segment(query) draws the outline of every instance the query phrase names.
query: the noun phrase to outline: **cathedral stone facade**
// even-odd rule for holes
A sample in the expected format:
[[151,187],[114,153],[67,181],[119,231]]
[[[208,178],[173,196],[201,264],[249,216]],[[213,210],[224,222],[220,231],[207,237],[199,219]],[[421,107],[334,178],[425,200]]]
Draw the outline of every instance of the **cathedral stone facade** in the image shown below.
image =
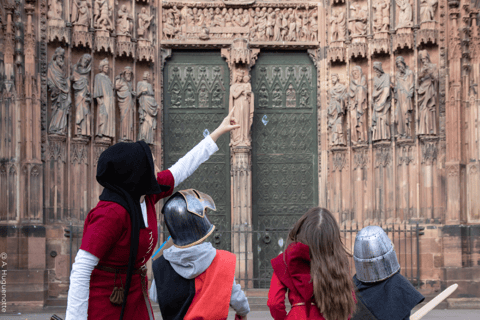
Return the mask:
[[[70,268],[81,241],[83,222],[90,209],[96,205],[101,189],[95,178],[97,161],[101,153],[115,142],[145,140],[150,146],[158,162],[165,170],[214,129],[233,106],[241,128],[218,141],[219,151],[179,188],[196,188],[211,195],[218,207],[209,217],[219,230],[211,237],[216,246],[232,251],[247,263],[237,271],[246,277],[267,278],[271,273],[268,261],[281,251],[286,237],[279,231],[286,230],[310,207],[322,205],[334,213],[343,230],[371,225],[425,227],[416,249],[418,267],[405,256],[405,269],[418,272],[416,285],[429,297],[454,282],[460,286],[447,302],[450,307],[480,306],[480,142],[480,28],[480,0],[170,0],[0,0],[0,250],[6,276],[6,311],[25,311],[66,304]],[[414,237],[404,243],[413,248]]]

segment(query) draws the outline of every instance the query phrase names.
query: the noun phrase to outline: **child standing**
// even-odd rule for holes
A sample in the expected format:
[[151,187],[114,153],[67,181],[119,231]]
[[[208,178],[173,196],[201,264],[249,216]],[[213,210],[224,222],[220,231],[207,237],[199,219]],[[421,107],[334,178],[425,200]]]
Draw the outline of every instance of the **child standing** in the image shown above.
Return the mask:
[[361,320],[365,319],[378,320],[408,320],[410,316],[410,312],[416,305],[424,300],[423,295],[418,292],[407,279],[400,274],[400,266],[392,243],[383,229],[378,226],[367,226],[358,233],[355,240],[354,249],[354,257],[356,272],[353,278],[356,289],[356,294],[358,302],[356,312],[351,320]]
[[[354,310],[355,306],[355,300],[353,294],[353,285],[351,280],[348,260],[349,256],[342,243],[339,228],[333,216],[328,210],[316,207],[309,210],[300,218],[289,233],[285,252],[271,260],[274,271],[268,296],[268,304],[271,314],[275,320],[310,319],[347,320]],[[287,291],[292,308],[287,316],[285,308],[285,295]]]
[[192,189],[178,191],[167,201],[162,210],[166,225],[171,235],[173,246],[163,251],[163,255],[154,261],[152,267],[155,279],[152,283],[150,291],[150,298],[159,303],[163,320],[218,320],[227,319],[229,306],[237,312],[237,319],[247,319],[246,315],[250,312],[248,301],[239,284],[235,284],[235,275],[236,256],[230,252],[214,249],[210,243],[203,241],[214,231],[215,226],[211,224],[206,215],[206,208],[215,209],[215,204],[210,196]]

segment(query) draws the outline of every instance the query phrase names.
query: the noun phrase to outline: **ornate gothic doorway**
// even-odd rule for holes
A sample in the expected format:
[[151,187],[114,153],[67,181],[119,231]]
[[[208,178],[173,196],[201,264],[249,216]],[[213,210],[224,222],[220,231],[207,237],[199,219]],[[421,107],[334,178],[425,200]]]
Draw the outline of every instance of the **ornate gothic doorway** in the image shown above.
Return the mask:
[[[254,276],[258,279],[270,279],[272,274],[270,260],[283,251],[288,231],[299,217],[310,208],[318,204],[317,135],[317,79],[317,71],[307,53],[301,52],[261,52],[252,72],[252,85],[255,96],[255,111],[252,132],[253,229],[259,231],[253,240],[254,264]],[[256,287],[269,287],[269,281],[258,281]]]
[[[167,61],[164,70],[164,158],[165,168],[168,168],[217,127],[228,113],[229,91],[229,69],[219,52],[179,51],[174,51],[171,58]],[[229,134],[224,134],[217,142],[219,149],[207,162],[200,166],[194,174],[178,186],[176,190],[192,188],[209,194],[214,200],[218,210],[209,212],[209,220],[217,226],[212,238],[208,240],[218,248],[230,251],[230,167]]]

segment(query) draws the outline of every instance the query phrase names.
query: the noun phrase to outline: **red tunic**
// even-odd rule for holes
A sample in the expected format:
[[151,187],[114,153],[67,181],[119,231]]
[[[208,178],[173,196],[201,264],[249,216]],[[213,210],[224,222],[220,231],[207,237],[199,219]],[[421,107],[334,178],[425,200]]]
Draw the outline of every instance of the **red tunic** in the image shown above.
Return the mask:
[[[131,223],[129,214],[123,207],[116,203],[100,200],[96,207],[90,211],[85,221],[81,249],[87,251],[100,259],[99,265],[117,268],[126,268],[129,259],[131,232]],[[120,318],[121,306],[114,305],[109,301],[114,285],[115,274],[95,269],[91,276],[90,285],[88,315],[88,320],[106,319],[110,320]],[[146,263],[151,256],[158,239],[157,219],[155,205],[159,200],[172,194],[174,187],[174,178],[169,170],[165,170],[157,174],[157,182],[162,185],[169,185],[170,189],[166,192],[145,197],[149,228],[140,229],[140,235],[138,251],[135,268],[139,268]],[[133,274],[123,320],[136,320],[149,319],[148,313],[141,287],[140,275]],[[126,274],[118,274],[116,281],[116,287],[124,287],[126,282]],[[148,285],[148,278],[145,283]]]

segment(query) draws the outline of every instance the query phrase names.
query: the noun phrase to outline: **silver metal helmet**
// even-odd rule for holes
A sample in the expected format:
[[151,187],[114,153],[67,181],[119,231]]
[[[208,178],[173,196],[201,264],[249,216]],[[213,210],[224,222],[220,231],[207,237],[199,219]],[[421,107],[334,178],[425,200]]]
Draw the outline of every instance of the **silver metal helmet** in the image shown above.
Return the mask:
[[354,249],[354,259],[356,270],[356,275],[357,279],[363,282],[369,283],[381,281],[386,279],[393,275],[401,269],[392,243],[383,229],[378,226],[367,226],[358,233],[355,240]]

